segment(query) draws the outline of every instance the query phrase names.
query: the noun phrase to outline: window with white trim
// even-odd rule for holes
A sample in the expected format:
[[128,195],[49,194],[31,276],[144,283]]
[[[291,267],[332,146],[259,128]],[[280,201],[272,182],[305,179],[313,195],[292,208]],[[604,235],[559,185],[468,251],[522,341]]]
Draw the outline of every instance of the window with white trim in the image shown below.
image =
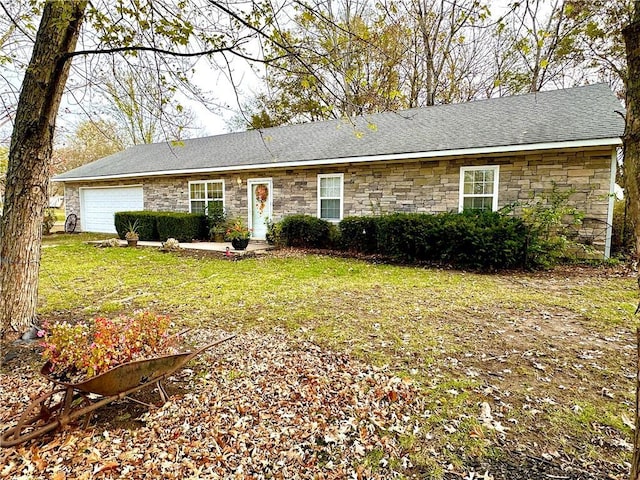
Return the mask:
[[342,219],[343,209],[343,174],[318,174],[318,217],[325,220],[332,221],[338,221]]
[[214,181],[197,181],[189,182],[189,197],[190,213],[205,213],[207,207],[215,203],[219,203],[224,207],[224,180],[216,180]]
[[498,201],[499,166],[475,166],[473,167],[461,167],[460,172],[460,184],[459,211],[468,210],[482,210],[497,211]]

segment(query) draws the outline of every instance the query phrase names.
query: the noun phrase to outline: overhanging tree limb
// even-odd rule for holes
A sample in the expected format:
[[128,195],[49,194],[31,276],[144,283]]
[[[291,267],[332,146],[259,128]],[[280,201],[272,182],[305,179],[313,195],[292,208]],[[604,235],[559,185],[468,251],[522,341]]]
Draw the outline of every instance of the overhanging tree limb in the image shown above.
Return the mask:
[[60,59],[65,60],[74,57],[84,55],[91,55],[110,54],[132,52],[149,52],[159,54],[185,58],[206,56],[221,53],[231,53],[240,58],[250,61],[265,63],[267,60],[249,56],[237,50],[242,45],[239,43],[229,46],[221,47],[193,52],[182,52],[164,49],[155,47],[137,46],[117,47],[104,49],[86,50],[80,50],[64,54]]

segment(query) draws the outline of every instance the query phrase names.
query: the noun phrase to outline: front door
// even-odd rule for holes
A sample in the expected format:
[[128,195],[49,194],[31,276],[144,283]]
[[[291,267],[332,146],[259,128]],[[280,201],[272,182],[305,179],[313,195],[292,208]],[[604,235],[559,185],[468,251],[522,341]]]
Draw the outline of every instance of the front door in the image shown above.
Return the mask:
[[263,241],[266,237],[268,221],[271,219],[272,211],[272,179],[251,179],[248,181],[249,213],[249,226],[252,230],[251,238]]

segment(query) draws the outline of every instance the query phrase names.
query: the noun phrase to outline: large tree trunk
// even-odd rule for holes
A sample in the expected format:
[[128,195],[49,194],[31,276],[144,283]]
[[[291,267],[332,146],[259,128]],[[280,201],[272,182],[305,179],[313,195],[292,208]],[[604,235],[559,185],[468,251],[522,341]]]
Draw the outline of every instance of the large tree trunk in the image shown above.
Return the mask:
[[35,318],[36,310],[43,216],[48,200],[48,188],[53,137],[56,119],[64,87],[68,78],[70,62],[65,55],[75,50],[87,0],[76,0],[68,2],[49,0],[45,4],[30,63],[24,78],[16,114],[9,154],[9,162],[6,180],[4,210],[0,226],[0,337],[7,338],[9,331],[18,332],[27,329]]
[[[627,64],[626,95],[626,123],[624,139],[624,182],[625,192],[634,229],[635,241],[635,255],[637,259],[640,254],[640,104],[640,0],[634,0],[634,11],[631,24],[622,30],[626,48]],[[640,330],[637,330],[637,351],[636,406],[634,448],[630,480],[640,480]]]
[[640,438],[640,427],[639,423],[640,415],[639,417],[640,409],[640,327],[636,331],[636,380],[635,384],[636,390],[636,413],[634,437],[634,452],[632,462],[632,466],[630,480],[640,480],[640,458],[639,454]]
[[636,258],[640,253],[640,1],[635,1],[634,21],[622,31],[625,40],[628,71],[626,85],[626,126],[624,138],[624,180],[625,194],[629,200],[629,212],[634,226],[636,253]]

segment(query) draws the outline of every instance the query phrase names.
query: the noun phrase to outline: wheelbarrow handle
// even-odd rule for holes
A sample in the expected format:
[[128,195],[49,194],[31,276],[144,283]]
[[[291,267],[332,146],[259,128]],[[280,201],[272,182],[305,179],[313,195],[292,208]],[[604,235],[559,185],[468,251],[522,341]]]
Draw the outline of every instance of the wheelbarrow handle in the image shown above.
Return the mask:
[[237,335],[238,334],[234,334],[227,337],[208,344],[201,347],[194,351],[189,355],[189,359],[191,359],[209,349],[215,346],[232,339],[236,337]]

